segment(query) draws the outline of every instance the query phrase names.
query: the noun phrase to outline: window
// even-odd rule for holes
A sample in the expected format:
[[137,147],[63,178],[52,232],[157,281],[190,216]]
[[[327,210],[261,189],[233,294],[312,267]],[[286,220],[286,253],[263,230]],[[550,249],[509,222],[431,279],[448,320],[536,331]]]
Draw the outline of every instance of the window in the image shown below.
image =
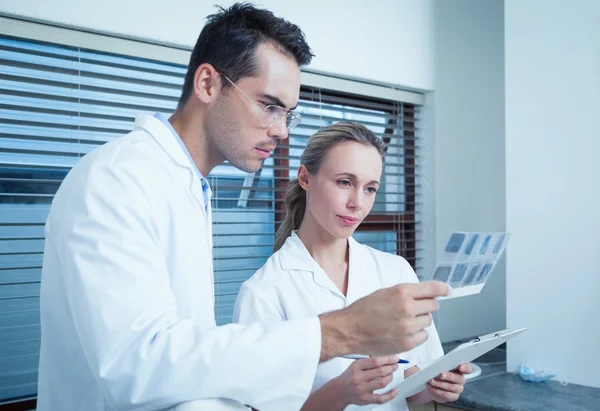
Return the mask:
[[[35,397],[39,354],[39,286],[44,240],[43,228],[52,198],[65,175],[82,156],[104,143],[130,131],[136,114],[161,112],[168,115],[175,109],[185,72],[184,65],[115,54],[0,35],[0,213],[0,402]],[[214,256],[216,303],[215,312],[218,324],[230,322],[234,302],[241,283],[254,273],[272,253],[275,230],[283,218],[285,189],[290,178],[295,178],[301,152],[309,137],[319,128],[343,119],[361,122],[383,137],[388,144],[382,183],[374,209],[355,237],[360,241],[382,250],[403,255],[418,269],[419,222],[417,216],[418,117],[419,105],[378,96],[366,96],[361,92],[352,94],[313,83],[303,85],[298,109],[303,115],[303,121],[257,173],[244,173],[226,164],[216,167],[209,179],[213,190]],[[309,72],[313,78],[323,78]]]

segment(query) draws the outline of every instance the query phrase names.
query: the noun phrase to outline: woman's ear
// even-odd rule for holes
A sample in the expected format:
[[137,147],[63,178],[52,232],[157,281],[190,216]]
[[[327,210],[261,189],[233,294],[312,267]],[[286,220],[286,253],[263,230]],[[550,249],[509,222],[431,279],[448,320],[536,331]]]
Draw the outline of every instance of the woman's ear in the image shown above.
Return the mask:
[[308,191],[309,185],[309,173],[305,165],[301,164],[298,170],[298,181],[301,187],[306,191]]

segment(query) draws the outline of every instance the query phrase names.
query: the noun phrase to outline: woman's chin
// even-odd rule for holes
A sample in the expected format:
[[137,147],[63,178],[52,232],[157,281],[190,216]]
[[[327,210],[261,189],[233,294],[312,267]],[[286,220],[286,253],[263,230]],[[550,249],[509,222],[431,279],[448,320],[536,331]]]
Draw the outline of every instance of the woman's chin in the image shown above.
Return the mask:
[[347,239],[353,235],[356,230],[356,227],[340,226],[338,226],[333,229],[335,230],[330,230],[330,233],[335,237],[341,239]]

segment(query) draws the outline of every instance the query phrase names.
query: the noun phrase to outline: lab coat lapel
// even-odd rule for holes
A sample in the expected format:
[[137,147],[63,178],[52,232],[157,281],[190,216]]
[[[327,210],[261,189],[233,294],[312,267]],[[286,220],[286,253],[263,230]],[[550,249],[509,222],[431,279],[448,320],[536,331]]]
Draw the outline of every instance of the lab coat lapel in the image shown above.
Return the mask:
[[300,239],[294,231],[280,250],[280,260],[283,269],[292,270],[297,270],[306,271],[312,273],[314,283],[319,286],[323,287],[342,298],[346,298],[344,296],[325,272],[312,257]]
[[210,258],[210,267],[212,294],[214,297],[214,279],[212,255],[213,240],[212,237],[212,208],[211,210],[210,200],[207,208],[204,204],[204,196],[200,179],[189,159],[174,135],[160,120],[153,116],[147,115],[136,117],[136,128],[143,129],[150,134],[177,166],[187,169],[190,177],[188,185],[191,194],[198,204],[204,218],[206,226],[206,237],[208,250]]
[[365,249],[365,248],[351,237],[348,239],[349,243],[349,268],[348,285],[346,299],[347,306],[364,296],[364,288],[369,286],[364,282],[369,279],[365,276],[376,275],[373,271],[376,267],[370,267],[369,263],[370,259],[369,253]]
[[[201,209],[206,222],[211,227],[210,205],[207,211],[204,205],[204,198],[201,181],[194,170],[194,165],[192,164],[173,134],[160,120],[153,116],[147,115],[143,115],[136,118],[136,128],[141,128],[147,131],[158,143],[177,166],[188,169],[190,178],[188,187],[191,193],[198,203]],[[212,249],[212,234],[210,241]]]
[[294,270],[312,272],[314,271],[314,260],[300,239],[295,232],[292,232],[291,236],[287,238],[284,244],[279,251],[279,258],[282,270]]

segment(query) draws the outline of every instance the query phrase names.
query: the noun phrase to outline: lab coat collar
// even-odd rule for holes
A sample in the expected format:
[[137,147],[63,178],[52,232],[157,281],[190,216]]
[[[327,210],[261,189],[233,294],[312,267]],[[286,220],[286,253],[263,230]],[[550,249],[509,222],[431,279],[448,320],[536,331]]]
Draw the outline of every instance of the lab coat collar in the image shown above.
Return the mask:
[[292,232],[291,236],[287,238],[287,239],[279,251],[279,258],[282,270],[297,270],[313,272],[315,262],[314,260],[296,233],[297,232]]
[[197,171],[196,167],[192,162],[169,128],[154,116],[147,115],[136,116],[136,129],[142,129],[150,134],[172,160],[176,164],[189,170],[191,178],[189,188],[192,194],[201,207],[201,209],[207,221],[209,232],[209,244],[212,249],[212,214],[210,204],[210,199],[206,208],[200,175]]
[[[296,233],[292,232],[282,247],[279,252],[281,268],[284,270],[297,270],[314,272],[316,263]],[[348,240],[350,249],[350,263],[352,270],[360,270],[367,260],[366,249],[350,236]]]
[[143,129],[151,135],[174,162],[180,166],[187,168],[193,171],[194,166],[190,161],[180,145],[173,137],[172,133],[160,120],[153,116],[149,115],[142,115],[136,117],[135,127],[139,129]]
[[288,238],[279,252],[281,268],[284,270],[298,270],[311,273],[313,278],[314,283],[328,290],[335,295],[342,299],[347,303],[351,303],[356,299],[356,295],[360,294],[360,285],[362,281],[361,277],[370,271],[365,269],[369,258],[368,249],[355,241],[351,236],[348,240],[349,244],[349,276],[348,287],[346,296],[344,296],[331,279],[322,269],[312,257],[296,233],[292,232],[291,236]]

